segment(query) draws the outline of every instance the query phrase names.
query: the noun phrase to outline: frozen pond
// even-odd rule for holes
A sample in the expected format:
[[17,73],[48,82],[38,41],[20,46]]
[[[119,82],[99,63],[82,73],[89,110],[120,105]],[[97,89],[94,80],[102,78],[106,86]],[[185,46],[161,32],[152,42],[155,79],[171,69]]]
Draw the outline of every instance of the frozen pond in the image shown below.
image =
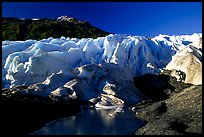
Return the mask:
[[75,116],[73,116],[66,118],[56,120],[48,124],[44,127],[37,131],[31,134],[34,135],[130,135],[132,134],[139,128],[143,125],[143,121],[135,117],[133,112],[129,109],[125,108],[127,109],[121,111],[121,109],[117,110],[113,109],[88,109],[81,113]]

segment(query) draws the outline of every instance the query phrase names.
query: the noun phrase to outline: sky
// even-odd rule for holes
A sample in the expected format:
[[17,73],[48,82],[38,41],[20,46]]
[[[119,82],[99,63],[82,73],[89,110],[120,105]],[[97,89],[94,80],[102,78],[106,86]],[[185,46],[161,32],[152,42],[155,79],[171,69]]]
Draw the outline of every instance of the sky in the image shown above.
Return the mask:
[[56,18],[63,15],[71,16],[80,20],[85,20],[97,27],[108,32],[123,34],[137,35],[149,37],[153,37],[160,34],[175,35],[189,34],[198,33],[202,33],[202,2],[2,2],[2,16],[5,17],[30,18]]

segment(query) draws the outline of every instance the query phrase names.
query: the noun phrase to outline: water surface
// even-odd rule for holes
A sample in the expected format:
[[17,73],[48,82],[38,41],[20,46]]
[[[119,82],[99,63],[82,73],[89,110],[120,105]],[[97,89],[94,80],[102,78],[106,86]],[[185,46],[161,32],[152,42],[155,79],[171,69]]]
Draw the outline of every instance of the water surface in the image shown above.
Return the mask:
[[137,129],[141,127],[144,123],[143,121],[135,117],[134,113],[129,109],[125,108],[127,109],[119,109],[119,111],[114,109],[88,109],[81,113],[75,116],[68,117],[63,119],[56,120],[48,124],[44,127],[37,131],[31,134],[34,135],[130,135],[134,133]]

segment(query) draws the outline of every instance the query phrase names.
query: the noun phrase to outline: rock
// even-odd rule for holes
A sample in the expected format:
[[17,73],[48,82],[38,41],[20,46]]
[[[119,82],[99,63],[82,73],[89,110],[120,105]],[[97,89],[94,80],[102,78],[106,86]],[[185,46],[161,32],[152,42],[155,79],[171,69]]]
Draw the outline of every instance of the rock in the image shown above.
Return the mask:
[[154,101],[157,101],[162,99],[166,99],[168,98],[168,94],[164,93],[168,90],[170,90],[172,92],[174,91],[174,87],[168,82],[170,79],[171,78],[167,75],[160,75],[150,74],[146,74],[144,75],[139,77],[135,77],[134,79],[134,83],[137,89],[138,88],[145,96],[146,94],[146,99],[150,99]]
[[167,111],[167,107],[165,102],[161,102],[160,106],[158,106],[157,111],[158,109],[158,114],[161,115],[161,114],[166,112]]
[[184,82],[186,77],[186,74],[183,72],[179,70],[174,70],[174,68],[171,72],[171,76],[176,78],[178,82],[179,81]]
[[[184,89],[189,87],[193,85],[189,83],[185,83],[183,82],[178,80],[175,76],[175,74],[173,77],[172,73],[179,72],[182,76],[183,74],[180,70],[180,72],[176,70],[172,69],[174,70],[165,70],[159,74],[162,75],[167,75],[169,77],[168,82],[169,84],[173,86],[173,91],[175,92],[179,92]],[[179,77],[181,76],[176,76]]]
[[1,133],[2,135],[6,134],[7,135],[27,135],[37,130],[43,126],[47,123],[59,118],[67,117],[73,115],[77,114],[81,111],[80,108],[80,101],[78,100],[74,100],[67,102],[66,101],[62,102],[58,101],[58,102],[52,100],[48,97],[43,97],[38,95],[30,94],[18,94],[18,91],[14,94],[12,94],[13,91],[20,90],[27,90],[27,86],[19,86],[12,89],[4,90],[6,91],[3,91],[8,93],[5,95],[0,94],[0,105],[1,115],[0,119]]
[[202,86],[199,86],[193,85],[189,87],[184,89],[178,93],[176,93],[168,98],[169,99],[165,99],[165,104],[164,101],[160,101],[152,103],[147,104],[145,107],[140,107],[140,109],[136,111],[136,117],[138,117],[146,121],[146,122],[145,126],[144,126],[134,133],[137,135],[201,135],[202,133]]
[[185,73],[186,77],[185,78],[185,83],[189,83],[191,84],[198,85],[202,84],[202,51],[201,51],[197,48],[191,45],[189,45],[183,49],[179,52],[174,55],[171,60],[166,67],[167,70],[171,70],[176,69],[174,70],[179,70]]
[[[134,84],[136,88],[140,90],[140,92],[144,94],[146,97],[143,99],[150,99],[153,101],[158,101],[166,99],[170,96],[177,92],[179,92],[184,89],[188,87],[192,86],[192,84],[182,82],[180,79],[179,82],[175,76],[175,75],[171,75],[172,73],[176,74],[176,76],[181,77],[185,74],[180,71],[172,70],[164,70],[164,71],[157,75],[155,74],[146,74],[142,76],[136,77],[134,79]],[[179,75],[181,76],[178,76]]]

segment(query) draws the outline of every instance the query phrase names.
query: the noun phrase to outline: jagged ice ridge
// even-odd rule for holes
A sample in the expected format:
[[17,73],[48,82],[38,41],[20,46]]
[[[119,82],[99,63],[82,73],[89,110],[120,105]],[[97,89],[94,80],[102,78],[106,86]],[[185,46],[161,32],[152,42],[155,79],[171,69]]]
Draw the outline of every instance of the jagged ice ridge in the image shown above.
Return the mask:
[[[190,64],[192,61],[202,69],[202,33],[195,33],[192,35],[184,35],[176,36],[160,35],[153,38],[148,38],[141,36],[136,36],[117,34],[111,34],[105,37],[98,37],[97,39],[89,38],[83,38],[81,39],[60,37],[62,38],[49,38],[38,41],[34,40],[18,41],[2,41],[2,87],[5,88],[12,87],[16,85],[28,85],[35,84],[37,92],[33,92],[30,94],[37,94],[45,96],[54,95],[55,98],[64,96],[72,98],[80,96],[81,99],[86,100],[97,97],[104,91],[111,95],[117,95],[118,98],[123,100],[116,100],[116,102],[128,101],[137,102],[142,95],[140,95],[138,90],[133,88],[132,79],[134,77],[143,75],[149,73],[159,74],[162,69],[176,69],[185,72],[188,80],[186,81],[195,84],[202,84],[202,71],[199,70],[198,76],[195,81],[189,81],[193,78],[188,76],[188,71],[187,67],[188,63],[184,66],[180,64],[175,65],[179,57],[185,55],[186,60],[188,55],[191,56]],[[129,92],[127,96],[123,95],[126,87],[127,91],[131,87],[134,91]],[[86,88],[86,93],[81,89]],[[81,93],[75,92],[76,90],[80,91]],[[83,86],[88,85],[90,86],[83,87]]]

